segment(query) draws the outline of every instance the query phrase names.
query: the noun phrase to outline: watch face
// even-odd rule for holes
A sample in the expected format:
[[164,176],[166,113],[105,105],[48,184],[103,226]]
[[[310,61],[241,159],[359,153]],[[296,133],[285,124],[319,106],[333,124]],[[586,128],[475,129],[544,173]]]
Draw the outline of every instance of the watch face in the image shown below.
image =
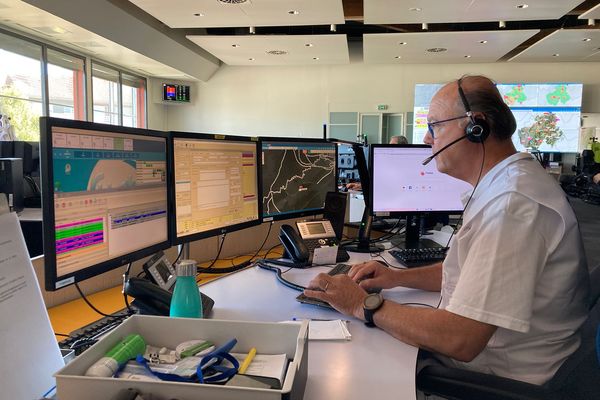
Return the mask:
[[370,294],[365,298],[364,303],[364,308],[369,309],[374,309],[378,307],[382,301],[382,297],[378,294]]

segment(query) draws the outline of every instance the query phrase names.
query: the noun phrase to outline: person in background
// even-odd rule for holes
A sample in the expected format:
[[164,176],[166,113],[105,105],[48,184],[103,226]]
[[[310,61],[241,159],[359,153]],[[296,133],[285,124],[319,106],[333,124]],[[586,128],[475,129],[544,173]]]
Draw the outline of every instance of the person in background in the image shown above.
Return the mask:
[[[399,135],[395,135],[390,138],[389,144],[408,144],[408,139],[404,136]],[[359,191],[362,190],[362,186],[360,182],[352,182],[354,183],[350,183],[346,184],[346,189],[349,190]]]
[[[439,171],[471,184],[474,188],[470,198],[466,195],[462,225],[453,238],[445,260],[432,266],[410,269],[393,269],[375,261],[354,265],[348,275],[319,274],[309,284],[304,295],[326,301],[342,313],[364,320],[406,343],[432,352],[436,362],[540,385],[548,381],[580,344],[580,327],[588,315],[589,276],[577,221],[563,191],[530,154],[517,152],[511,139],[516,127],[515,119],[493,82],[484,76],[468,76],[443,86],[431,101],[425,140],[435,152],[445,148],[435,159]],[[442,292],[438,308],[413,307],[385,299],[385,294],[368,294],[366,290],[394,288],[398,286]],[[472,133],[467,141],[467,133],[477,124],[486,134],[480,143]]]
[[406,137],[404,136],[399,135],[395,135],[390,138],[389,144],[408,144],[408,141]]

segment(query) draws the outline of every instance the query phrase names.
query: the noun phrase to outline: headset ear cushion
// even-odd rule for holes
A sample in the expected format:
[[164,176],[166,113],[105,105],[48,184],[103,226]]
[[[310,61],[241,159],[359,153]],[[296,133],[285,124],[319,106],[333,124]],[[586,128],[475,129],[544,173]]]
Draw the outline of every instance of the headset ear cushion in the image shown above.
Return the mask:
[[466,128],[466,134],[468,139],[472,142],[477,143],[481,143],[486,140],[489,135],[490,129],[489,131],[489,126],[486,120],[481,118],[474,118],[473,122],[469,122]]

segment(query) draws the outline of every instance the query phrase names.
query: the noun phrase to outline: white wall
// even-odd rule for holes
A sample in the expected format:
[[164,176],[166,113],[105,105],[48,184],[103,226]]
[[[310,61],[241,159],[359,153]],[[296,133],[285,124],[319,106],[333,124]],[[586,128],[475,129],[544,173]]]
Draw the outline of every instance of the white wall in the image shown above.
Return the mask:
[[376,104],[389,104],[388,113],[413,111],[414,84],[444,82],[455,79],[466,73],[484,74],[499,82],[584,82],[583,112],[596,113],[600,111],[600,63],[515,63],[431,65],[369,65],[361,63],[337,66],[291,67],[234,67],[223,65],[209,81],[198,83],[190,105],[166,107],[167,129],[171,130],[252,135],[321,137],[323,124],[328,122],[329,111],[351,111],[376,112]]

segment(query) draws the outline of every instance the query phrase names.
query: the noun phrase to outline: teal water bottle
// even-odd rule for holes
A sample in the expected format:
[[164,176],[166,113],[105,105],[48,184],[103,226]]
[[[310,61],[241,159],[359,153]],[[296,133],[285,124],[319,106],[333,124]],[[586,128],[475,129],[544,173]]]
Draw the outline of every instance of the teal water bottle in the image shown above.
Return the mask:
[[177,276],[170,308],[170,317],[195,318],[202,318],[203,314],[202,305],[199,290],[195,278],[197,269],[195,261],[191,260],[182,260],[176,267]]

